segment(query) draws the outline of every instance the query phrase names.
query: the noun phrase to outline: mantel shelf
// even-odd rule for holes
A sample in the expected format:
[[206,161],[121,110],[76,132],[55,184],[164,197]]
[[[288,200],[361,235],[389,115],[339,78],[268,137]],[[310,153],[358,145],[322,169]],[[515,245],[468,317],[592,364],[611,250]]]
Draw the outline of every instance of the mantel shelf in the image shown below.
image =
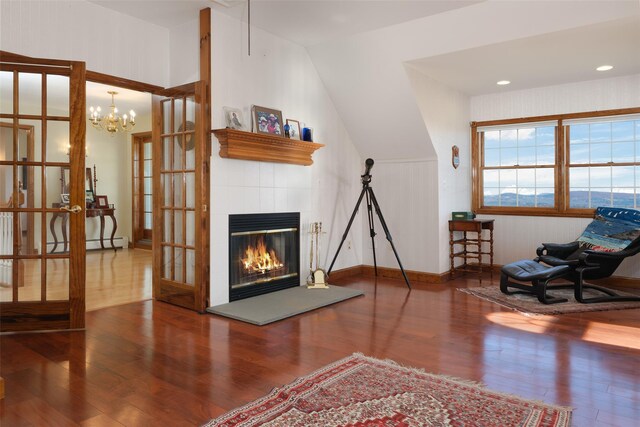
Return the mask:
[[296,164],[309,166],[313,163],[312,154],[325,145],[316,143],[287,138],[279,136],[261,134],[225,128],[211,131],[218,139],[220,146],[219,156],[225,158]]

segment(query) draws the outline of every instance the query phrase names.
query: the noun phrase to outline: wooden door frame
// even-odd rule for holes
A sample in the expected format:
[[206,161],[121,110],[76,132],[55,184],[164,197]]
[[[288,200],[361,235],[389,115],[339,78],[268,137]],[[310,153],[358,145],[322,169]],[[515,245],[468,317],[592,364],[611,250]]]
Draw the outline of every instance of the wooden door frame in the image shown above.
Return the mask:
[[[140,188],[144,189],[144,154],[143,145],[146,141],[150,141],[153,145],[152,135],[152,131],[146,131],[132,134],[132,196],[132,211],[133,225],[132,248],[152,249],[152,244],[148,245],[140,242],[144,237],[144,205],[144,191],[140,192]],[[138,160],[139,161],[138,170],[142,180],[136,187],[136,181],[134,173],[135,169],[136,155],[141,156]],[[136,212],[136,205],[138,208],[138,212]],[[153,169],[152,171],[152,181],[153,179]],[[151,240],[154,238],[151,235]]]

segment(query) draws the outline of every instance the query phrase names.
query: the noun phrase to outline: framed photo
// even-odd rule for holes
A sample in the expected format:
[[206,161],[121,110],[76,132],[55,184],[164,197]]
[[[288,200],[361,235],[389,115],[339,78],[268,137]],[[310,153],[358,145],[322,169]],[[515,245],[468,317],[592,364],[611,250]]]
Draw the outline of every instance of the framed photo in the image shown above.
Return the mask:
[[257,133],[277,135],[284,136],[282,113],[281,111],[258,106],[253,105],[253,118]]
[[246,130],[246,128],[242,112],[239,108],[228,107],[224,106],[223,109],[225,117],[226,123],[226,127],[229,128],[239,130]]
[[108,208],[109,206],[108,201],[108,197],[105,195],[96,195],[96,207],[99,208]]
[[295,139],[299,140],[301,139],[300,130],[300,125],[299,121],[291,119],[287,119],[286,122],[290,127],[289,131],[291,139]]
[[65,193],[61,194],[61,202],[64,204],[69,204],[70,202],[70,195],[68,193]]
[[86,190],[85,193],[85,201],[89,203],[93,203],[95,200],[93,191],[89,190]]

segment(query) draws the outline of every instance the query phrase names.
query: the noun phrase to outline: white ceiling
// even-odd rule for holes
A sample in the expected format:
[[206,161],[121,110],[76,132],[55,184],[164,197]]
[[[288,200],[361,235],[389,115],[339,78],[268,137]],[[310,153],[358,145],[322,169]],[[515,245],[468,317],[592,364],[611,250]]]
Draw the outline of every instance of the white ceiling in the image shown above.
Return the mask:
[[[456,9],[480,2],[480,0],[395,0],[391,1],[377,0],[251,0],[251,24],[266,31],[304,46],[309,46],[350,35],[373,30]],[[163,0],[159,1],[145,0],[122,1],[88,0],[92,3],[165,27],[169,28],[197,18],[200,9],[208,7],[246,22],[248,17],[247,0]]]
[[[627,19],[619,20],[495,44],[421,59],[409,63],[432,78],[472,96],[483,94],[523,89],[636,74],[640,73],[640,15]],[[605,72],[599,72],[594,69],[603,64],[613,65],[615,69]],[[512,84],[504,86],[495,85],[498,80],[509,80]]]

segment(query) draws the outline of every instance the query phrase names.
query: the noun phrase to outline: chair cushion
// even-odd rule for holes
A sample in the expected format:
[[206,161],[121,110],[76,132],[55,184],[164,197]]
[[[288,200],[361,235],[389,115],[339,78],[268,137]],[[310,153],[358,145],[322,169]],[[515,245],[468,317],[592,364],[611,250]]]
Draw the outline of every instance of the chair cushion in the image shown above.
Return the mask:
[[550,280],[564,276],[571,272],[571,267],[567,265],[563,265],[551,267],[541,264],[531,260],[521,260],[503,266],[501,270],[503,274],[515,280],[522,281],[529,281],[541,279],[544,280]]

